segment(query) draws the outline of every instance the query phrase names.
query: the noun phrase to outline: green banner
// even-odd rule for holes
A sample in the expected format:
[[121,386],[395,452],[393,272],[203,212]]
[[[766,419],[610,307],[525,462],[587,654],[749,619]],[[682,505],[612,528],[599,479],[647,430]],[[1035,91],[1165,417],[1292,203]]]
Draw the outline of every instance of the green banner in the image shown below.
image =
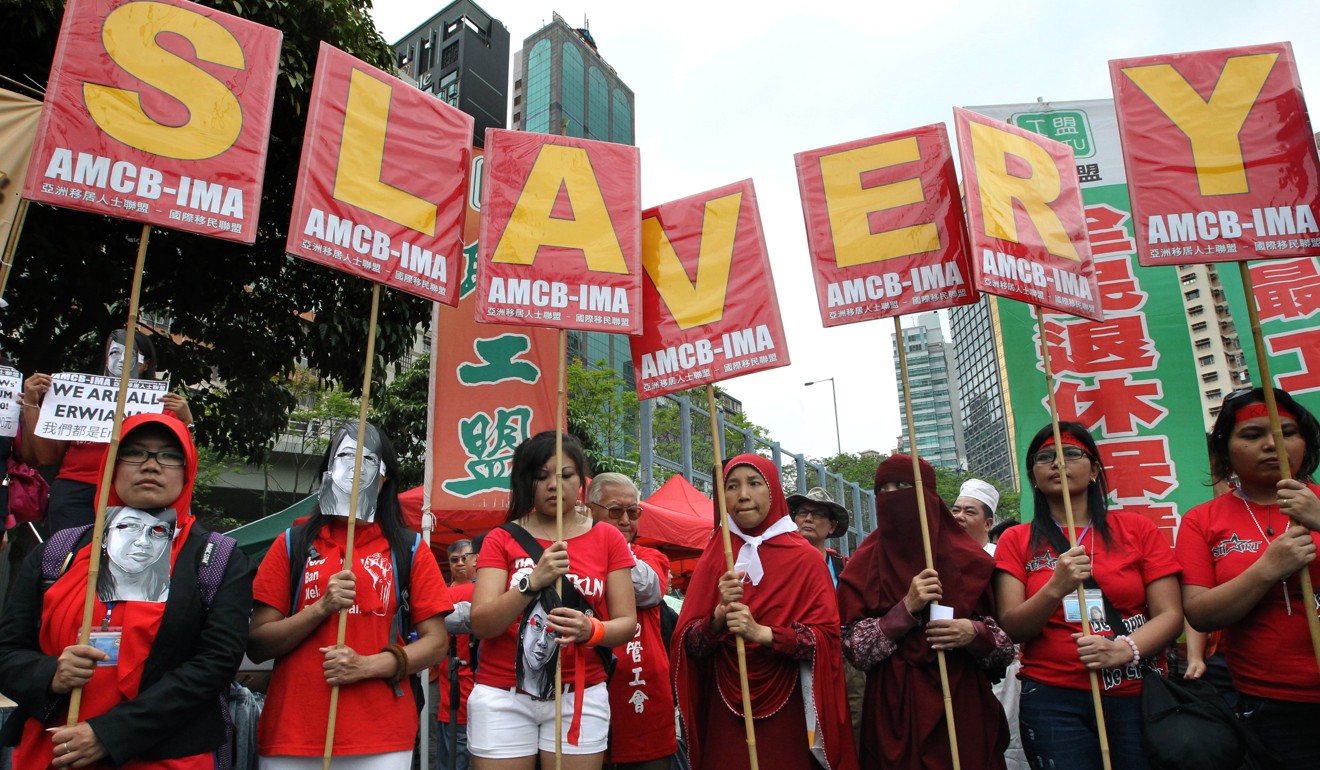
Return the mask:
[[[1177,271],[1172,268],[1141,268],[1136,258],[1126,181],[1112,100],[968,108],[1070,144],[1075,148],[1105,319],[1098,323],[1066,315],[1045,314],[1044,324],[1056,380],[1056,395],[1061,419],[1079,421],[1089,426],[1104,453],[1113,506],[1148,516],[1173,540],[1183,512],[1210,498],[1204,424],[1198,392],[1200,384]],[[992,297],[999,338],[1001,380],[1005,386],[1014,456],[1020,464],[1033,434],[1051,421],[1034,307]],[[1022,520],[1032,517],[1031,494],[1022,495]]]

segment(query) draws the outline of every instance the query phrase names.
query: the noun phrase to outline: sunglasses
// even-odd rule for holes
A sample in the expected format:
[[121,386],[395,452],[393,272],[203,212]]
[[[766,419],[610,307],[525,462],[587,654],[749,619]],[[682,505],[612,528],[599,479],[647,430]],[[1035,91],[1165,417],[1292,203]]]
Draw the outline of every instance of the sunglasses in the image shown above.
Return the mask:
[[173,536],[173,528],[165,524],[157,524],[149,527],[141,522],[124,522],[114,525],[112,529],[125,533],[135,539],[146,529],[150,538],[158,540],[166,540]]

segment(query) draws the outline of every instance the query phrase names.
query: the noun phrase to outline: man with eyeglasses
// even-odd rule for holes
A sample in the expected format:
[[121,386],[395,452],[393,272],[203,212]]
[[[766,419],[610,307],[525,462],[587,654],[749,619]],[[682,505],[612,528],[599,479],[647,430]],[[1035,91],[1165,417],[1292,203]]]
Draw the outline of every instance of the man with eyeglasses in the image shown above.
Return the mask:
[[618,664],[609,684],[611,712],[611,736],[607,767],[623,770],[667,770],[676,748],[676,731],[668,654],[662,639],[660,623],[660,606],[667,588],[670,560],[657,550],[636,544],[637,524],[643,514],[636,485],[625,474],[603,473],[592,478],[587,499],[593,519],[617,527],[631,547],[636,563],[631,572],[638,618],[635,637],[621,648],[615,648]]
[[826,547],[826,540],[840,537],[847,532],[849,524],[849,513],[843,506],[835,502],[824,488],[814,487],[805,495],[795,494],[788,497],[787,502],[793,521],[797,525],[799,534],[821,553],[829,568],[832,581],[836,586],[846,560],[837,551]]

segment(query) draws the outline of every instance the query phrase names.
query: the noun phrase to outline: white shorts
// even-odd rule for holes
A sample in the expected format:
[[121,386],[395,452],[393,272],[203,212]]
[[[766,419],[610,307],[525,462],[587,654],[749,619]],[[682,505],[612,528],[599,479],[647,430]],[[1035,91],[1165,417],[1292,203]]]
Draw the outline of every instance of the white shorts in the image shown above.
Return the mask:
[[[381,754],[333,756],[331,764],[332,770],[408,770],[411,766],[412,752],[404,751]],[[285,756],[263,756],[259,758],[258,767],[262,770],[321,770],[324,760],[320,755],[313,757]]]
[[[505,759],[535,756],[538,750],[551,753],[555,752],[554,700],[539,701],[526,694],[477,684],[468,699],[468,749],[471,755],[491,759]],[[563,754],[584,755],[602,753],[607,749],[610,711],[607,684],[601,683],[587,688],[584,695],[579,744],[575,746],[568,743],[567,736],[575,704],[575,692],[566,692],[562,706]]]

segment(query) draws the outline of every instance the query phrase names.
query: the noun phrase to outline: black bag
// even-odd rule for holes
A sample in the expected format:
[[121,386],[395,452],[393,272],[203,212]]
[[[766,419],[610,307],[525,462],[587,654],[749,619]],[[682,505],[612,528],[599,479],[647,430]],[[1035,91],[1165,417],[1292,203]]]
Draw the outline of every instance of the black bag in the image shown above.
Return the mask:
[[1155,770],[1236,770],[1242,767],[1255,768],[1260,766],[1256,760],[1267,752],[1240,724],[1229,707],[1210,683],[1198,680],[1168,679],[1152,666],[1146,669],[1141,695],[1144,726],[1143,743],[1150,766]]

